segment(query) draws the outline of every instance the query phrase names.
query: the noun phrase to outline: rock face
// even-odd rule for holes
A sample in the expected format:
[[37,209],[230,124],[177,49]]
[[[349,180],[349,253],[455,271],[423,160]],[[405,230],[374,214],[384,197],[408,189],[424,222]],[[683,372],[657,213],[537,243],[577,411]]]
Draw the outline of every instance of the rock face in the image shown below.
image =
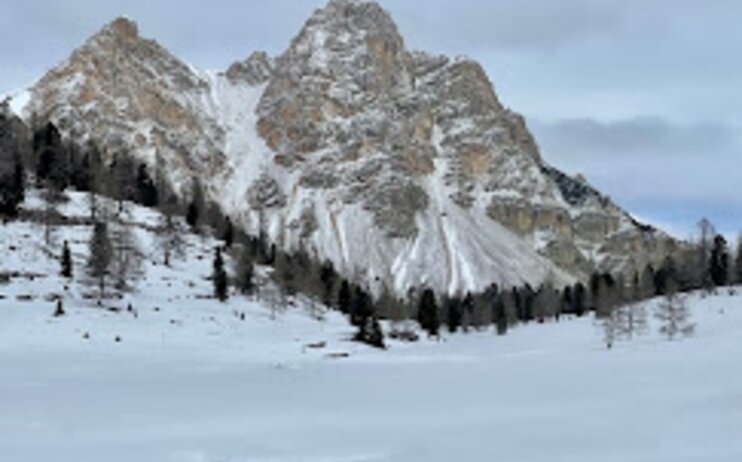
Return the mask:
[[546,164],[522,117],[502,105],[482,67],[474,61],[409,51],[393,20],[378,4],[357,0],[335,0],[314,13],[283,54],[274,59],[257,52],[222,73],[204,73],[184,64],[154,42],[141,39],[133,22],[117,19],[35,85],[26,116],[38,120],[52,119],[72,139],[93,139],[110,150],[129,148],[135,156],[152,163],[158,152],[178,189],[186,192],[189,179],[198,175],[210,195],[251,233],[261,232],[286,249],[302,247],[317,258],[331,260],[340,271],[379,290],[385,287],[402,294],[426,284],[442,292],[479,291],[494,281],[502,285],[539,283],[549,276],[558,284],[585,277],[596,268],[629,271],[662,258],[676,244],[665,234],[640,224],[581,179],[572,178]]
[[202,114],[197,98],[211,90],[207,77],[198,74],[155,42],[140,38],[136,24],[125,18],[118,18],[90,39],[65,62],[48,73],[31,91],[31,102],[25,114],[36,122],[52,119],[61,131],[77,141],[93,140],[101,146],[110,157],[117,151],[135,151],[135,155],[153,165],[157,152],[166,164],[164,171],[172,172],[174,182],[182,182],[199,172],[212,175],[224,169],[225,156],[222,151],[225,137],[222,127]]
[[252,85],[258,85],[267,82],[273,75],[274,62],[265,52],[255,52],[248,57],[245,61],[236,63],[229,67],[225,75],[231,83],[236,84],[242,82]]

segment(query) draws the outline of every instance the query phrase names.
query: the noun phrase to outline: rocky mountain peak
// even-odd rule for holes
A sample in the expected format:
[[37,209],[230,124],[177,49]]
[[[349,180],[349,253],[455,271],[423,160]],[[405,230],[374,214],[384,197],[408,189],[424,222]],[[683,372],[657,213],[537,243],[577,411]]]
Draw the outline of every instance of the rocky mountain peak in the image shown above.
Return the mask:
[[320,74],[330,77],[340,77],[356,69],[369,72],[369,80],[378,80],[382,73],[389,74],[403,66],[404,43],[396,25],[389,14],[376,3],[357,0],[333,0],[326,7],[316,11],[303,27],[279,62],[279,66],[284,72],[299,71]]
[[373,105],[389,105],[412,88],[412,76],[408,69],[410,61],[397,27],[387,12],[375,3],[356,0],[333,0],[326,7],[316,11],[293,40],[288,50],[278,58],[273,78],[259,106],[260,132],[270,147],[284,155],[288,153],[303,154],[318,150],[332,141],[330,131],[343,137],[333,126],[332,120],[349,119]]
[[373,35],[377,34],[393,36],[400,41],[402,40],[397,27],[392,17],[377,2],[360,0],[331,0],[325,7],[317,10],[304,26],[312,29],[319,25],[329,30],[344,30],[353,34],[368,35]]
[[33,87],[31,109],[42,121],[53,120],[64,134],[76,140],[92,139],[111,151],[122,147],[150,165],[157,154],[176,189],[187,196],[191,179],[198,176],[207,191],[248,233],[265,236],[286,250],[303,250],[321,260],[329,259],[344,276],[401,294],[424,285],[449,293],[481,290],[493,282],[505,286],[554,278],[557,283],[588,275],[595,269],[642,268],[648,261],[659,262],[673,242],[660,234],[648,234],[630,216],[593,188],[546,164],[524,118],[501,103],[483,67],[475,60],[408,51],[394,20],[377,3],[360,0],[334,0],[312,15],[284,53],[275,59],[260,51],[218,73],[203,72],[185,64],[154,41],[141,38],[136,24],[125,18],[115,20]]
[[139,39],[139,31],[137,23],[130,19],[122,16],[117,18],[110,23],[103,29],[103,33],[111,34],[112,35],[123,40],[130,41],[134,41]]
[[222,136],[221,129],[198,113],[188,94],[206,92],[209,87],[205,77],[177,58],[155,41],[141,37],[136,23],[122,16],[108,24],[73,52],[71,56],[47,73],[31,90],[31,100],[25,112],[34,115],[40,123],[51,119],[63,134],[79,142],[94,141],[106,156],[124,150],[137,152],[145,163],[154,163],[155,152],[169,153],[173,155],[163,155],[176,175],[190,178],[194,170],[204,169],[212,170],[222,161],[217,144]]

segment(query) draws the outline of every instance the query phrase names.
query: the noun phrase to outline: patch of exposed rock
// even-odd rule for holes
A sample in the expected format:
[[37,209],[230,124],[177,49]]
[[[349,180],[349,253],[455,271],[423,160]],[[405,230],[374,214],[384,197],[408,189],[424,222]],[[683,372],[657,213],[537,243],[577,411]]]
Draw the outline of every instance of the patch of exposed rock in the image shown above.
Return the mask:
[[240,83],[244,82],[253,86],[265,83],[270,80],[273,74],[274,62],[265,52],[255,52],[249,56],[246,60],[235,63],[229,67],[225,74],[228,79],[233,83]]

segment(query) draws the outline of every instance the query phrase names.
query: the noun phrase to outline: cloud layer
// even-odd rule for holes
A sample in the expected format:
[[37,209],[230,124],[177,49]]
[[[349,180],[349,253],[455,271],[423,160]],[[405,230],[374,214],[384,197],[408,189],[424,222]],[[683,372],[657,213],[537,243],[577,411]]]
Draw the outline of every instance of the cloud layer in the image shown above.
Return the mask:
[[699,217],[707,216],[717,223],[723,231],[730,233],[742,224],[742,196],[739,192],[742,176],[742,131],[730,125],[709,123],[682,125],[658,118],[638,118],[624,121],[605,123],[590,119],[563,120],[551,123],[534,121],[531,125],[548,160],[573,173],[584,173],[591,182],[639,215],[661,223],[669,223],[673,229],[684,235],[690,233]]

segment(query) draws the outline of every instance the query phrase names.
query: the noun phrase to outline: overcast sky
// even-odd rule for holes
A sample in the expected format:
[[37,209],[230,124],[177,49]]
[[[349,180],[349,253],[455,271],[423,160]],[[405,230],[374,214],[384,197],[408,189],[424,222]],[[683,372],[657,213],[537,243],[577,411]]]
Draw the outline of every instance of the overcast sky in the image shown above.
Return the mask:
[[[729,235],[742,227],[742,26],[742,2],[735,0],[395,0],[381,0],[396,20],[410,48],[474,57],[485,66],[502,102],[526,116],[548,161],[572,174],[578,172],[636,215],[684,237],[692,232],[697,219],[704,214]],[[0,18],[0,94],[27,86],[114,17],[124,14],[139,22],[142,35],[153,38],[190,63],[202,68],[223,69],[257,49],[276,54],[282,52],[314,9],[323,5],[325,0],[185,0],[169,1],[133,0],[5,0]]]

